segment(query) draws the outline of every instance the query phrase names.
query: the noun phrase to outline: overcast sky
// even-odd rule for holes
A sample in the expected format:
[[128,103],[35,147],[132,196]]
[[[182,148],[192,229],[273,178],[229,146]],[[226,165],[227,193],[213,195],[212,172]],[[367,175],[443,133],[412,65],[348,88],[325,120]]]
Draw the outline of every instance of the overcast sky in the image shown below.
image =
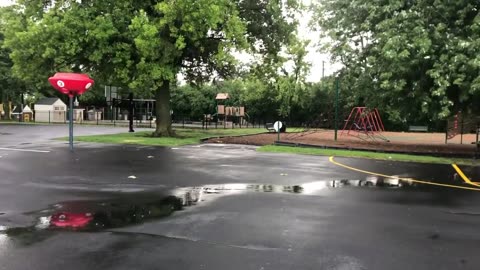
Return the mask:
[[[308,76],[307,80],[313,82],[319,81],[321,79],[322,71],[322,62],[325,61],[325,75],[329,75],[338,69],[338,65],[331,64],[330,60],[328,55],[317,52],[316,46],[319,40],[319,33],[313,32],[309,30],[308,25],[311,18],[311,14],[305,13],[300,23],[299,33],[301,38],[311,40],[311,43],[308,49],[309,52],[307,60],[312,64],[310,75]],[[10,5],[13,2],[10,0],[0,0],[0,6]],[[302,0],[305,4],[309,4],[311,0]]]
[[[299,17],[300,23],[298,30],[300,38],[306,40],[311,40],[308,51],[307,61],[311,63],[311,70],[310,74],[307,78],[307,80],[313,82],[317,82],[321,79],[322,73],[322,63],[325,62],[324,66],[325,70],[325,76],[331,75],[340,68],[339,64],[330,63],[330,58],[328,54],[323,54],[318,52],[318,44],[320,40],[320,32],[311,31],[308,25],[312,19],[312,14],[309,12],[305,12]],[[310,5],[311,0],[302,0],[305,5]]]
[[0,6],[3,6],[11,4],[12,1],[8,0],[0,0]]

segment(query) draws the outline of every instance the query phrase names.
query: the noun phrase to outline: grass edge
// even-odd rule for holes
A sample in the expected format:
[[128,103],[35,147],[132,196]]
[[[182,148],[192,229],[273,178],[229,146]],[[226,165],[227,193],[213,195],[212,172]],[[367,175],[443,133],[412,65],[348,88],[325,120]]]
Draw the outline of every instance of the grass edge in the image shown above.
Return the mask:
[[[267,145],[257,148],[257,152],[274,153],[281,153],[318,156],[331,156],[353,158],[388,161],[433,164],[446,164],[450,165],[453,164],[470,166],[474,166],[474,162],[473,159],[457,158],[439,157],[424,155],[402,154],[385,152],[381,153],[360,150],[334,149],[320,149],[312,147],[300,147],[284,146]],[[381,155],[388,155],[392,158],[385,158]],[[369,155],[368,157],[363,155]],[[424,159],[429,159],[428,161]]]

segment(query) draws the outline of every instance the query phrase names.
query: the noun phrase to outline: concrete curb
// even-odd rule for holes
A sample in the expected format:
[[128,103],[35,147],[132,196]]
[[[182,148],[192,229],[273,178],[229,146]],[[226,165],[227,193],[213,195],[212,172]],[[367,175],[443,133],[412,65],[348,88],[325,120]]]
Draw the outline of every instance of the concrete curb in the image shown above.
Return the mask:
[[370,149],[366,148],[356,147],[343,147],[335,146],[319,145],[315,145],[299,143],[295,143],[280,141],[275,141],[273,145],[282,146],[296,147],[313,148],[323,149],[342,150],[347,150],[356,151],[354,150],[369,152],[381,153],[402,154],[422,156],[446,157],[451,158],[468,158],[479,159],[479,153],[473,153],[469,154],[465,153],[445,153],[423,152],[412,152],[393,150]]
[[[223,136],[216,136],[205,138],[200,140],[201,143],[207,143],[208,140],[215,139],[230,138],[241,137],[257,135],[262,134],[266,134],[270,132],[261,132],[259,133],[245,135],[241,135]],[[226,144],[228,144],[227,142]]]

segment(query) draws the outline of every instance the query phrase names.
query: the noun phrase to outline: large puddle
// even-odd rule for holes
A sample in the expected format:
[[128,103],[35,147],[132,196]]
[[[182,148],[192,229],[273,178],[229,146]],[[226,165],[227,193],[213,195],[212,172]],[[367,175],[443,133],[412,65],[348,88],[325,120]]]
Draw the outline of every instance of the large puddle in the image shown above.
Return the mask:
[[252,184],[228,184],[178,188],[166,193],[159,194],[143,193],[134,194],[127,197],[101,201],[74,201],[58,203],[45,210],[29,213],[34,216],[36,221],[34,225],[23,227],[13,227],[3,226],[0,220],[0,234],[13,236],[28,232],[33,232],[43,230],[95,231],[113,228],[118,228],[141,223],[150,220],[164,218],[175,212],[213,201],[224,196],[235,195],[250,192],[279,193],[288,193],[296,195],[319,195],[339,188],[352,187],[398,189],[419,187],[416,183],[396,178],[381,178],[372,176],[362,180],[343,180],[311,182],[299,185],[274,185]]

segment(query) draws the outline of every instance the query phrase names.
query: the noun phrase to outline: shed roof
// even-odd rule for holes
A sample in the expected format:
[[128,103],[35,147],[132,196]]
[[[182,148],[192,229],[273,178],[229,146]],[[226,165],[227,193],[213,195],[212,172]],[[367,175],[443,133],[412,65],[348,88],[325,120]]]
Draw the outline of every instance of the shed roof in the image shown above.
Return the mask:
[[33,112],[29,106],[27,105],[26,105],[23,110],[24,113],[32,113]]
[[216,100],[224,100],[229,99],[229,94],[227,93],[218,93],[216,97]]
[[34,104],[39,105],[52,105],[60,99],[58,98],[55,97],[51,98],[44,98],[39,100]]

